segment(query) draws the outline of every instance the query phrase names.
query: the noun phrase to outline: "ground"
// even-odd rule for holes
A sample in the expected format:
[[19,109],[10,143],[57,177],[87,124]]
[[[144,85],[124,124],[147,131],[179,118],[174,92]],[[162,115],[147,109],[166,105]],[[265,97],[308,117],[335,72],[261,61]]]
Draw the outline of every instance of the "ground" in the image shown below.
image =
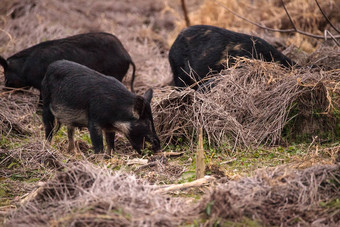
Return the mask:
[[[149,86],[155,89],[153,108],[156,128],[162,143],[164,153],[172,154],[166,157],[151,154],[147,149],[141,156],[137,154],[122,135],[117,136],[115,153],[108,160],[92,154],[90,138],[86,129],[76,132],[77,147],[84,155],[76,156],[67,152],[67,138],[65,126],[60,129],[50,145],[44,139],[43,126],[38,106],[39,93],[35,89],[10,91],[4,89],[4,74],[0,67],[0,223],[8,226],[27,225],[92,225],[195,226],[218,224],[228,226],[255,226],[292,225],[337,226],[340,222],[340,171],[337,159],[340,148],[339,99],[339,49],[332,40],[325,41],[294,34],[271,33],[234,17],[214,1],[186,1],[192,24],[204,23],[211,24],[263,37],[304,67],[295,71],[285,71],[271,64],[242,61],[250,75],[266,75],[265,80],[255,83],[256,88],[280,84],[286,88],[300,88],[306,92],[299,96],[290,96],[294,105],[277,111],[289,109],[281,122],[286,125],[281,139],[282,126],[278,126],[279,133],[258,137],[262,131],[244,124],[243,129],[255,136],[247,137],[239,131],[233,131],[237,125],[233,119],[246,118],[238,115],[218,125],[217,120],[230,115],[222,113],[207,114],[225,103],[232,102],[246,95],[244,99],[255,105],[260,96],[254,86],[254,92],[218,95],[218,89],[204,96],[189,89],[181,92],[170,87],[172,76],[167,57],[170,46],[180,30],[185,27],[180,1],[149,1],[25,0],[2,0],[0,7],[0,55],[6,58],[23,49],[43,41],[91,31],[105,31],[117,36],[129,52],[137,67],[135,87],[137,93],[142,94]],[[280,5],[273,1],[273,6],[247,1],[225,0],[225,5],[240,14],[270,27],[285,29],[291,25]],[[296,1],[286,4],[298,26],[308,32],[319,35],[327,28],[333,32],[312,1]],[[205,170],[206,182],[195,181],[197,164],[196,155],[198,140],[197,130],[203,124],[193,116],[205,116],[203,140]],[[229,85],[248,81],[245,73],[236,67],[235,70],[227,70],[223,73],[233,79],[220,82]],[[325,1],[322,6],[333,23],[339,27],[338,5],[332,1]],[[303,8],[306,27],[301,26],[300,21],[298,6]],[[301,105],[313,106],[312,115],[302,114],[299,110],[308,108]],[[227,141],[218,139],[221,131],[233,138]],[[330,123],[329,131],[319,127],[320,122]],[[307,67],[315,63],[322,65],[322,69],[315,70]],[[265,122],[261,120],[262,128],[268,129],[274,122]],[[123,82],[129,87],[131,69]],[[278,140],[274,143],[264,142],[267,137]],[[313,107],[327,106],[317,113]],[[254,110],[254,123],[260,114]],[[293,116],[293,120],[286,124],[284,120]],[[183,188],[177,189],[170,188],[179,184]],[[197,109],[204,105],[206,112]],[[272,108],[260,107],[269,112]],[[186,187],[192,181],[195,186]],[[323,129],[321,135],[315,132]]]

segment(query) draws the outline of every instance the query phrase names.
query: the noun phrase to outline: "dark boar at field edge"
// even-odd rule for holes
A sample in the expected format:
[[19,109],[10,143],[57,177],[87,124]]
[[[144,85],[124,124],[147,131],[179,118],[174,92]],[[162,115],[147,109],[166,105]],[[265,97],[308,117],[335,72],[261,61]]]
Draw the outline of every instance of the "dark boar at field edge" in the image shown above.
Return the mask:
[[5,86],[14,88],[31,87],[41,90],[41,84],[49,64],[55,61],[64,59],[79,63],[97,71],[105,75],[112,76],[121,81],[127,72],[131,63],[133,70],[131,84],[131,89],[133,92],[133,84],[135,72],[135,66],[130,56],[121,43],[118,38],[113,35],[106,33],[100,32],[98,33],[88,33],[76,35],[61,39],[46,41],[23,50],[10,57],[6,60],[0,56],[0,65],[4,67],[5,82]]
[[[143,96],[139,96],[129,91],[121,82],[114,78],[106,76],[77,63],[64,60],[60,60],[53,63],[48,67],[45,78],[42,82],[43,112],[43,119],[46,138],[51,141],[53,134],[59,128],[60,124],[64,124],[68,127],[69,151],[74,150],[74,145],[73,136],[75,127],[88,127],[95,153],[103,152],[103,131],[108,146],[107,150],[109,154],[114,148],[115,131],[123,133],[127,138],[135,150],[140,153],[147,141],[152,145],[152,149],[155,153],[160,150],[160,142],[155,131],[150,103],[152,98],[153,89],[149,89]],[[55,118],[58,125],[55,127]]]
[[[202,79],[211,71],[218,72],[234,63],[236,57],[242,57],[258,59],[270,62],[271,61],[277,62],[286,67],[289,67],[295,64],[294,62],[277,50],[271,45],[261,38],[231,31],[217,27],[205,25],[195,25],[187,28],[181,31],[177,38],[170,49],[169,54],[169,60],[174,78],[174,85],[178,87],[184,87],[189,86]],[[191,71],[192,68],[194,78],[190,78],[188,75]],[[197,86],[192,87],[196,89],[199,87]]]

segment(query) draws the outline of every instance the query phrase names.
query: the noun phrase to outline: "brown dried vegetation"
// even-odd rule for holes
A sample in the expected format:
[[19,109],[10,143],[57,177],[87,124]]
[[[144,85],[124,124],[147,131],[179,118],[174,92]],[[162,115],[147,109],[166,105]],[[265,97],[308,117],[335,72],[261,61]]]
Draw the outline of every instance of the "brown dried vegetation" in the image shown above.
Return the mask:
[[[304,135],[312,142],[307,149],[313,155],[297,160],[290,160],[290,164],[257,170],[248,177],[229,178],[219,163],[208,163],[207,169],[221,178],[198,188],[165,194],[158,193],[157,189],[179,182],[184,172],[191,171],[192,161],[182,162],[180,158],[174,160],[149,157],[149,161],[156,164],[141,168],[129,164],[136,155],[123,137],[118,136],[115,155],[108,161],[92,158],[89,144],[85,140],[86,131],[78,132],[77,143],[84,156],[76,157],[66,153],[66,136],[59,136],[52,145],[45,143],[40,113],[37,109],[38,92],[34,90],[3,91],[3,73],[0,69],[0,222],[7,226],[80,226],[174,226],[195,224],[210,226],[216,224],[234,224],[248,218],[262,225],[338,226],[340,222],[339,204],[340,190],[340,178],[339,165],[331,165],[340,149],[338,144],[340,111],[340,49],[331,41],[318,41],[296,34],[267,33],[228,13],[214,1],[186,1],[191,24],[209,24],[260,36],[282,49],[284,53],[300,64],[301,68],[285,69],[273,63],[238,58],[236,65],[210,77],[207,86],[211,88],[203,92],[196,92],[191,89],[177,90],[170,86],[171,74],[167,58],[168,48],[184,24],[179,1],[98,1],[78,0],[69,1],[55,0],[2,0],[0,6],[0,54],[6,58],[20,50],[43,41],[89,31],[104,31],[114,33],[122,42],[131,55],[137,66],[135,85],[138,94],[149,87],[154,87],[154,97],[152,105],[157,131],[166,149],[176,143],[193,160],[192,150],[195,146],[197,131],[201,126],[204,130],[205,145],[209,147],[220,147],[222,154],[237,150],[246,152],[259,146],[286,145]],[[281,29],[290,28],[290,23],[278,1],[245,1],[223,0],[222,3],[234,11],[266,26]],[[285,3],[298,28],[319,35],[326,29],[333,32],[320,13],[312,0],[292,0]],[[334,0],[318,1],[334,25],[339,26],[339,7]],[[319,148],[320,144],[336,138],[335,144],[327,148]],[[323,158],[318,152],[330,153],[331,158],[319,161]],[[191,193],[197,198],[195,203]],[[124,82],[128,84],[129,76]]]
[[[209,144],[220,146],[224,144],[235,146],[247,146],[264,144],[273,145],[282,141],[282,131],[292,119],[293,125],[290,134],[294,137],[303,134],[313,135],[318,132],[328,132],[335,137],[336,131],[336,126],[340,121],[335,119],[334,112],[338,105],[339,81],[339,69],[323,71],[306,67],[295,69],[284,69],[273,63],[266,63],[261,61],[245,59],[240,59],[234,66],[223,71],[218,75],[211,76],[205,92],[195,92],[189,88],[180,92],[169,87],[167,93],[163,90],[157,94],[158,100],[153,103],[157,128],[164,141],[171,141],[179,135],[189,140],[196,134],[195,130],[201,127],[205,130]],[[322,67],[328,68],[337,67],[331,64]],[[321,114],[319,118],[315,120],[315,114]],[[294,115],[290,114],[294,108]]]
[[340,195],[339,186],[340,168],[336,165],[330,165],[328,166],[316,166],[302,170],[291,169],[284,166],[274,168],[262,169],[256,172],[253,177],[245,178],[235,181],[220,184],[210,192],[210,195],[203,199],[200,205],[200,210],[204,212],[209,202],[211,207],[210,220],[211,224],[217,221],[221,218],[230,219],[239,219],[245,216],[256,220],[260,220],[261,224],[267,226],[294,226],[298,223],[303,226],[315,225],[316,226],[336,226],[340,221],[340,209],[331,206],[324,210],[321,205],[323,201],[337,201]]

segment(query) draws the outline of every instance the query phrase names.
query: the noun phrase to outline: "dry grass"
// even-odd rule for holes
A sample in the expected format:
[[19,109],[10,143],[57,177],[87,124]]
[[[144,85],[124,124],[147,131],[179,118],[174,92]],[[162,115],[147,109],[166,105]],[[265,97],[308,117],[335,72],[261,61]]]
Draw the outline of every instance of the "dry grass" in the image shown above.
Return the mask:
[[63,158],[60,152],[58,152],[50,147],[45,141],[37,139],[34,142],[32,138],[29,143],[23,144],[14,148],[6,149],[6,147],[0,147],[0,166],[7,167],[0,169],[1,176],[9,178],[13,175],[17,175],[24,179],[29,179],[33,177],[39,177],[42,181],[46,180],[45,177],[56,170],[62,167],[62,160]]
[[[276,144],[282,140],[282,130],[292,119],[301,116],[309,121],[313,118],[313,114],[320,113],[326,121],[319,122],[319,129],[334,131],[336,126],[333,114],[333,106],[337,105],[338,97],[333,95],[340,91],[337,85],[339,81],[339,70],[322,71],[303,68],[290,70],[282,68],[275,64],[255,60],[239,59],[236,65],[223,71],[219,75],[211,77],[214,82],[206,86],[213,86],[204,92],[195,92],[189,88],[182,91],[177,91],[170,88],[157,91],[156,95],[158,99],[153,104],[156,122],[156,127],[163,141],[176,142],[177,137],[183,137],[191,141],[198,128],[203,127],[210,145],[247,146],[265,144],[271,145]],[[326,124],[328,118],[331,123],[328,128],[322,128],[322,124]],[[317,129],[312,129],[307,133],[314,134]],[[296,111],[295,115],[290,114],[293,107]],[[301,129],[293,134],[303,133]],[[296,126],[293,130],[298,130]]]
[[[23,93],[27,95],[19,94],[13,91],[4,91],[4,90],[0,92],[0,101],[1,105],[0,112],[0,133],[3,137],[7,137],[10,133],[15,134],[18,136],[30,135],[33,131],[31,122],[40,121],[34,116],[35,108],[38,103],[38,97],[36,92],[17,89]],[[1,85],[0,89],[2,89]]]
[[[294,45],[309,53],[313,52],[319,43],[315,39],[298,34],[268,33],[249,23],[235,16],[222,7],[219,3],[240,15],[250,20],[274,29],[286,29],[293,28],[282,6],[280,0],[271,1],[263,0],[254,1],[244,0],[240,1],[230,0],[205,0],[201,6],[197,9],[193,7],[189,7],[189,17],[192,25],[199,24],[204,24],[213,25],[240,32],[256,35],[266,39],[272,43],[280,43],[284,46]],[[290,1],[285,1],[286,6],[294,22],[296,27],[300,30],[318,35],[323,35],[325,29],[332,31],[332,29],[327,23],[316,5],[314,0],[294,0]],[[322,9],[334,24],[338,26],[340,22],[340,17],[338,13],[340,9],[335,0],[328,0],[324,1],[319,1]],[[185,27],[185,21],[183,19],[179,20],[170,43],[174,41],[179,31]]]
[[254,219],[267,226],[278,225],[292,225],[296,223],[335,226],[340,223],[340,214],[337,205],[332,205],[340,195],[339,186],[340,169],[338,165],[316,166],[303,170],[290,169],[285,166],[259,170],[251,177],[243,178],[237,181],[228,181],[223,183],[224,179],[196,204],[189,202],[182,198],[164,196],[155,192],[156,187],[143,180],[132,175],[120,172],[114,172],[103,167],[96,167],[86,162],[65,165],[66,171],[61,172],[31,194],[11,216],[6,225],[11,226],[23,225],[28,226],[46,225],[57,226],[63,225],[72,226],[84,225],[91,226],[113,225],[126,226],[176,226],[191,222],[200,218],[208,219],[207,224],[211,225],[216,222],[222,223],[228,220],[238,221],[243,217]]
[[324,203],[330,201],[337,202],[340,195],[339,182],[340,184],[340,170],[339,165],[332,165],[320,166],[316,165],[312,167],[302,170],[291,169],[284,166],[258,170],[253,177],[244,178],[237,181],[228,181],[219,185],[211,191],[209,196],[201,201],[200,212],[205,213],[208,206],[212,210],[209,212],[210,220],[210,224],[212,224],[220,219],[226,219],[239,220],[243,217],[246,217],[257,220],[265,226],[295,226],[296,224],[304,226],[336,226],[340,224],[340,210],[338,206]]
[[12,215],[11,219],[7,224],[10,226],[22,225],[29,226],[46,225],[55,226],[77,226],[81,225],[92,226],[114,225],[115,226],[176,226],[190,217],[187,213],[189,206],[183,200],[174,198],[170,199],[166,196],[154,193],[155,188],[147,182],[132,175],[112,171],[103,167],[96,167],[89,163],[76,163],[65,167],[67,171],[61,172],[53,179],[40,188],[35,196]]
[[[53,146],[45,143],[40,115],[36,113],[39,92],[32,90],[17,92],[2,90],[4,78],[0,71],[0,178],[1,194],[7,186],[14,195],[1,199],[0,216],[1,223],[7,226],[46,226],[111,225],[134,226],[174,226],[192,224],[197,220],[208,225],[219,219],[235,221],[244,216],[257,219],[265,225],[291,224],[294,217],[300,225],[318,224],[339,225],[339,210],[327,203],[339,197],[339,184],[334,186],[331,182],[339,182],[339,166],[313,166],[317,163],[329,163],[330,159],[322,160],[322,155],[315,153],[313,161],[295,160],[297,164],[258,171],[251,177],[217,184],[205,198],[193,204],[192,199],[161,195],[154,192],[162,184],[174,183],[181,179],[182,173],[190,170],[194,156],[184,162],[173,160],[148,168],[140,169],[134,166],[127,166],[128,161],[136,155],[125,140],[118,136],[115,155],[110,160],[102,161],[94,160],[89,157],[89,146],[82,137],[86,132],[77,133],[77,143],[88,160],[80,163],[78,158],[66,153],[66,135],[55,138]],[[308,55],[293,47],[287,49],[286,54],[304,66],[300,69],[286,70],[274,64],[251,60],[241,59],[236,66],[221,72],[215,79],[216,85],[204,93],[196,92],[189,88],[180,91],[164,85],[169,84],[172,77],[167,58],[169,44],[183,27],[182,22],[176,24],[174,19],[182,17],[179,5],[173,1],[113,1],[99,0],[95,1],[79,0],[70,1],[50,0],[2,0],[0,10],[0,56],[8,57],[16,52],[45,40],[63,37],[81,32],[100,30],[117,35],[131,55],[137,66],[136,89],[139,93],[153,86],[155,90],[152,106],[157,130],[163,144],[179,142],[184,136],[193,146],[196,142],[196,129],[203,126],[208,143],[212,145],[246,146],[281,142],[282,128],[287,125],[290,109],[295,102],[305,110],[297,115],[310,122],[309,118],[315,109],[327,113],[323,115],[333,127],[332,111],[340,108],[339,73],[339,49],[320,45],[312,55]],[[202,7],[195,1],[188,1],[193,23],[209,23],[240,32],[255,33],[255,28],[231,16],[212,1],[202,1]],[[223,1],[235,11],[252,19],[277,28],[284,28],[289,25],[281,7],[277,6],[277,1],[254,1],[254,6],[247,1]],[[319,13],[308,4],[295,0],[286,4],[296,21],[301,15],[309,22],[298,19],[297,24],[302,29],[319,34],[315,29],[324,29]],[[296,35],[278,39],[284,46],[293,43],[308,50],[315,47],[314,41],[305,41]],[[332,14],[336,8],[333,1],[320,1],[323,9]],[[329,152],[333,162],[340,146],[336,145],[328,151],[319,149],[320,153]],[[204,190],[183,191],[182,195],[202,194]],[[260,33],[262,37],[270,39],[272,34],[276,39],[283,34]],[[315,141],[308,147],[308,152],[314,150]],[[204,215],[210,205],[211,216]],[[311,64],[321,68],[310,69]],[[320,206],[320,202],[326,202],[326,207]],[[89,161],[98,163],[95,167]],[[280,18],[273,17],[279,12]],[[310,167],[304,170],[296,169]]]
[[[108,1],[92,1],[80,0],[67,2],[58,0],[52,0],[47,2],[43,0],[4,0],[3,9],[4,13],[1,18],[0,23],[0,55],[6,58],[21,50],[46,40],[62,38],[71,35],[93,31],[103,31],[111,33],[115,35],[119,38],[130,54],[137,67],[136,82],[137,90],[139,86],[161,86],[168,83],[171,80],[170,71],[167,61],[164,57],[167,53],[168,47],[165,41],[168,34],[167,30],[173,28],[173,22],[163,15],[162,11],[164,3],[163,1],[147,2],[142,1],[132,4],[132,1],[126,1],[119,3]],[[131,73],[128,73],[123,83],[129,84]],[[162,26],[165,26],[162,30],[158,29]]]

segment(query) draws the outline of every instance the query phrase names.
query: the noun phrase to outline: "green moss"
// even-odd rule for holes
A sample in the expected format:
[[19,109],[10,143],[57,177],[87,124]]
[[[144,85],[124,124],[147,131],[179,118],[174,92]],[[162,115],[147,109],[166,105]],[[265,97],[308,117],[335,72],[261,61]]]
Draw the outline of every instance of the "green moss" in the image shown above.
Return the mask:
[[335,199],[325,202],[320,202],[320,206],[326,208],[330,208],[339,209],[340,211],[340,199]]
[[191,182],[195,180],[196,176],[195,170],[189,170],[191,171],[187,171],[182,174],[177,183],[179,184],[189,182]]
[[[281,134],[283,139],[288,142],[303,143],[310,143],[316,135],[318,139],[322,141],[334,142],[340,139],[340,111],[334,104],[330,113],[324,114],[324,110],[317,109],[313,109],[307,117],[307,120],[300,115],[299,104],[298,106],[295,102],[289,113],[288,119],[291,119],[284,127]],[[305,126],[300,123],[304,121],[304,124],[312,124],[316,125],[315,129],[312,129],[311,132],[307,132],[301,133],[303,127]],[[332,100],[337,100],[338,98],[332,96]]]
[[7,196],[12,196],[10,192],[12,191],[8,188],[7,184],[3,183],[1,183],[0,186],[0,198],[9,197]]
[[333,113],[336,121],[335,134],[336,137],[339,141],[340,137],[340,109],[334,108]]
[[0,136],[0,148],[9,149],[15,149],[21,147],[26,144],[31,143],[30,138],[22,137],[22,138],[17,137],[5,136]]
[[247,217],[243,217],[239,220],[228,220],[214,217],[214,218],[210,220],[208,219],[203,218],[191,221],[193,222],[182,226],[185,227],[197,227],[202,225],[203,223],[205,227],[208,223],[208,226],[219,227],[261,227],[263,226],[260,221],[251,219]]
[[30,183],[39,182],[41,179],[37,177],[32,177],[34,178],[30,178],[26,180],[25,181],[25,182]]
[[80,136],[82,141],[85,141],[87,144],[91,145],[92,143],[90,136],[90,134],[88,133],[82,133]]
[[222,222],[221,220],[221,225],[218,226],[225,226],[242,227],[261,227],[263,226],[259,221],[255,220],[245,217],[244,217],[239,221],[226,221]]
[[[12,194],[12,191],[7,183],[3,182],[5,183],[0,183],[0,207],[3,206],[9,205],[11,202],[11,200],[15,195]],[[3,179],[2,177],[0,180]]]

